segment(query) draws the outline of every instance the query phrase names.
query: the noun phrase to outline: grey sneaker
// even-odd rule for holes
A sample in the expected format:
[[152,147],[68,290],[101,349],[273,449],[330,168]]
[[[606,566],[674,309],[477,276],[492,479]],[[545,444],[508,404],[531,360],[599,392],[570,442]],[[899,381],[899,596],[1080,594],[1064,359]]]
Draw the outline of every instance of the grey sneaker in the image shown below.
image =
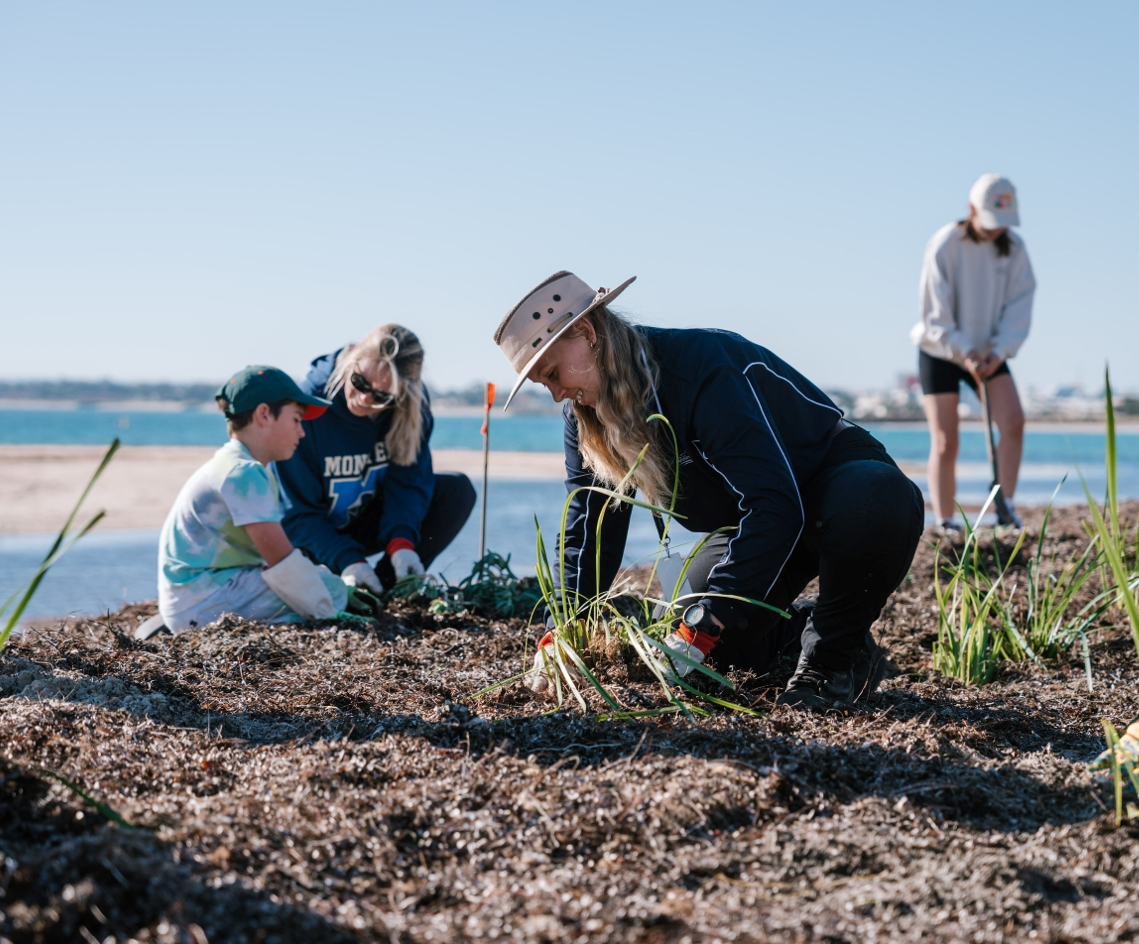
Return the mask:
[[776,704],[796,706],[816,711],[825,711],[850,702],[854,688],[852,669],[836,671],[826,669],[812,663],[805,654],[801,654],[795,671],[788,683],[785,691],[778,696]]

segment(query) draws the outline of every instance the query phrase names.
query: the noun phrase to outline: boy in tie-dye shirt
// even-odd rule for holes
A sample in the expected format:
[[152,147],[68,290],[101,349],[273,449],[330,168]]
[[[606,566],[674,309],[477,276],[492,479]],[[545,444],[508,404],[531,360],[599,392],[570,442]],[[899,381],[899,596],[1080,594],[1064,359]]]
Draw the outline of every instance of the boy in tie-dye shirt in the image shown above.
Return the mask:
[[340,578],[315,565],[293,547],[280,524],[283,514],[276,479],[268,465],[290,458],[304,434],[302,419],[316,419],[329,405],[328,401],[303,393],[290,377],[273,367],[246,367],[220,389],[216,398],[227,418],[230,440],[186,482],[167,518],[161,534],[159,556],[159,609],[166,627],[175,633],[212,622],[226,612],[249,619],[280,622],[336,617],[345,607],[349,590]]

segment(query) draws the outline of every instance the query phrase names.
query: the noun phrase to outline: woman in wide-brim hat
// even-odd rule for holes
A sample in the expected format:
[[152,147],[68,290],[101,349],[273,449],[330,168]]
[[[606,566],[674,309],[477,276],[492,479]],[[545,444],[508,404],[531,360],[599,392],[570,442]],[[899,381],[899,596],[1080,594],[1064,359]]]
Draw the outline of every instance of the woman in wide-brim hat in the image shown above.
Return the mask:
[[[869,694],[881,679],[881,657],[869,631],[887,599],[908,571],[924,521],[923,497],[871,435],[843,421],[841,412],[818,387],[768,350],[734,333],[711,329],[679,330],[634,326],[608,306],[634,279],[610,291],[595,291],[569,271],[546,278],[505,316],[494,338],[519,375],[506,406],[526,379],[544,384],[564,406],[567,489],[598,484],[613,489],[629,471],[644,446],[650,448],[630,479],[650,503],[668,507],[676,459],[670,432],[650,414],[667,416],[679,444],[680,481],[676,509],[687,528],[701,532],[734,529],[711,539],[692,562],[687,575],[693,592],[705,595],[684,610],[683,619],[666,644],[693,659],[765,672],[788,647],[800,646],[798,666],[780,701],[822,709]],[[609,588],[621,563],[629,521],[628,506],[611,507],[597,536],[604,496],[579,490],[572,501],[566,529],[564,593],[579,602]],[[818,601],[799,601],[794,621],[729,597],[745,597],[788,610],[814,577],[819,577]],[[535,690],[545,686],[541,651],[528,681]],[[682,675],[688,667],[679,659],[670,670]],[[600,572],[595,570],[597,540],[601,541]]]

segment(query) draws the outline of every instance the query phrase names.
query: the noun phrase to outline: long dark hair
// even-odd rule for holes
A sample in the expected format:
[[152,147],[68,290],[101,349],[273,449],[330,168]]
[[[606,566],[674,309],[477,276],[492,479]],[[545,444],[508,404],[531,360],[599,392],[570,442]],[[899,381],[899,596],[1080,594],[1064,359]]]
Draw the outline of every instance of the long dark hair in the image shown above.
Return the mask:
[[[1007,229],[993,240],[999,256],[1008,257],[1011,251],[1011,241]],[[983,242],[979,234],[972,218],[963,219],[957,224],[964,228],[965,237],[976,243]]]

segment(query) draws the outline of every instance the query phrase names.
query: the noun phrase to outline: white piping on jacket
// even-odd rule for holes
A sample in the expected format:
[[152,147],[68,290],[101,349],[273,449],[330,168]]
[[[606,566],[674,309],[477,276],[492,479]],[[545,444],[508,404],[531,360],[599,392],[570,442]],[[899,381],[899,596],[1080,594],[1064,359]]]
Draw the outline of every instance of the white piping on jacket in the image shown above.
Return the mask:
[[[742,531],[744,521],[752,514],[752,510],[747,510],[740,520],[735,534],[729,540],[725,554],[709,571],[708,580],[711,581],[712,573],[724,562],[724,558],[730,558],[733,543],[739,536]],[[745,495],[735,487],[728,477],[711,462],[703,451],[697,445],[697,450],[708,465],[722,477],[727,484],[739,497],[738,507],[741,512],[745,511],[743,503]],[[695,447],[699,440],[693,440],[692,443]]]
[[796,547],[805,527],[805,512],[794,471],[775,431],[763,408],[757,393],[745,373],[744,377],[755,398],[761,414],[774,440],[787,467],[795,492],[800,511],[801,521],[800,528],[793,543],[790,551],[778,570],[772,583],[768,589],[767,594],[770,594]]
[[742,370],[746,380],[747,372],[752,366],[759,366],[764,368],[773,376],[781,380],[787,384],[804,399],[813,404],[828,409],[836,410],[841,419],[842,411],[832,404],[827,404],[816,401],[807,396],[789,379],[777,373],[768,365],[762,361],[753,361],[745,366]]

